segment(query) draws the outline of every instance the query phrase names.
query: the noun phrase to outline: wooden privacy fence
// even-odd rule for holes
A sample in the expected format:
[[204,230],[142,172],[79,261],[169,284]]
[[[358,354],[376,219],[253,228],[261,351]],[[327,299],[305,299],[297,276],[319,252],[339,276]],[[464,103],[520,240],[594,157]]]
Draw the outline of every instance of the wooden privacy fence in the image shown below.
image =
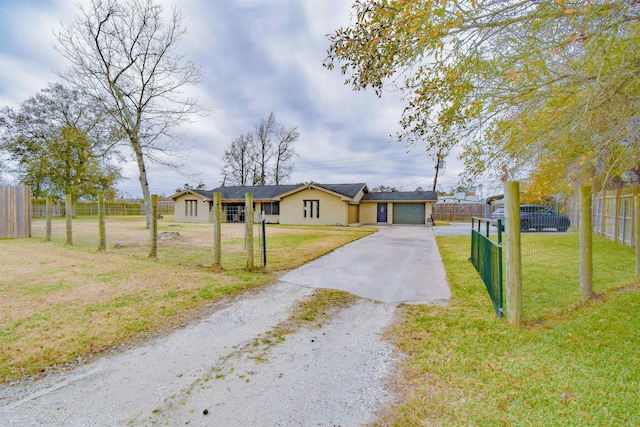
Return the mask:
[[2,186],[0,189],[0,238],[26,238],[30,237],[31,231],[30,209],[31,191],[29,186]]
[[488,216],[488,212],[485,216],[485,209],[490,208],[489,205],[477,203],[436,203],[433,207],[433,216],[435,221],[466,221],[471,222],[473,217],[483,217]]
[[[634,206],[634,196],[640,192],[640,186],[635,186],[616,190],[606,190],[594,194],[592,201],[592,221],[594,233],[598,234],[608,239],[625,244],[632,247],[635,247],[634,228],[635,217]],[[567,213],[570,217],[572,225],[577,226],[579,222],[578,198],[574,198],[569,203],[566,209]]]

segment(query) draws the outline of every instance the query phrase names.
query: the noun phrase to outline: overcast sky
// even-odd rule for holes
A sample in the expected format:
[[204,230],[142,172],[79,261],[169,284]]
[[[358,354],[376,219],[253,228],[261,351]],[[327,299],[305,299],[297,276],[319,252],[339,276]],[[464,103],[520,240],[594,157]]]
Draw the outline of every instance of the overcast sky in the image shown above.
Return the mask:
[[[161,165],[148,165],[151,192],[169,196],[185,182],[195,186],[200,180],[210,189],[219,185],[224,149],[235,137],[252,130],[259,121],[274,112],[278,123],[288,128],[297,126],[300,133],[291,183],[313,181],[323,183],[367,183],[370,189],[379,185],[393,186],[403,190],[431,189],[435,168],[422,147],[407,148],[405,144],[390,141],[397,130],[404,104],[398,93],[388,92],[378,99],[373,92],[352,91],[338,70],[329,71],[322,66],[329,43],[327,35],[350,22],[352,0],[178,0],[162,2],[167,18],[173,3],[183,12],[187,34],[179,46],[186,56],[200,66],[204,74],[202,82],[190,91],[209,112],[203,117],[196,117],[179,130],[189,151],[184,153],[183,170],[191,176],[185,177]],[[71,22],[78,12],[73,0],[0,0],[0,106],[18,107],[21,102],[37,93],[50,82],[61,81],[56,72],[67,68],[66,60],[54,50],[54,31]],[[141,194],[133,159],[122,167],[126,178],[117,184],[123,195],[136,197]],[[446,173],[438,179],[439,186],[446,190],[457,184],[462,165],[453,154],[447,160]]]

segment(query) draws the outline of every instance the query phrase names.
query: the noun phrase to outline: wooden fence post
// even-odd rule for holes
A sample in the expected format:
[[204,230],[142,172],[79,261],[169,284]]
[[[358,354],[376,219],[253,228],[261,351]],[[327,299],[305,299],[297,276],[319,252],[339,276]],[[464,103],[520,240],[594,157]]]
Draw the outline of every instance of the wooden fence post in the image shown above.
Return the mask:
[[253,235],[253,197],[252,193],[245,193],[245,241],[246,263],[246,270],[253,270],[254,266],[254,258]]
[[580,206],[579,240],[580,246],[580,288],[584,299],[588,299],[592,293],[592,278],[593,274],[592,253],[592,233],[591,200],[591,186],[581,186],[579,194]]
[[72,230],[72,196],[69,194],[65,194],[65,209],[66,231],[66,245],[73,245]]
[[519,182],[507,182],[504,184],[505,216],[505,238],[506,294],[506,313],[507,321],[512,325],[516,326],[520,324],[521,320],[522,292],[521,271],[520,209],[519,192]]
[[214,230],[214,266],[221,267],[221,218],[222,214],[221,197],[221,192],[213,192],[214,200],[213,212]]
[[51,229],[52,223],[52,196],[47,196],[46,199],[46,211],[45,209],[46,224],[45,241],[49,242],[51,241],[52,227]]
[[636,275],[640,277],[640,194],[636,193],[634,197],[634,230],[635,244],[636,266]]
[[99,232],[99,244],[98,251],[106,251],[106,238],[105,215],[105,205],[104,194],[100,193],[98,197],[98,210]]
[[155,194],[151,194],[151,222],[150,226],[151,240],[151,248],[149,258],[157,258],[157,200],[158,196]]

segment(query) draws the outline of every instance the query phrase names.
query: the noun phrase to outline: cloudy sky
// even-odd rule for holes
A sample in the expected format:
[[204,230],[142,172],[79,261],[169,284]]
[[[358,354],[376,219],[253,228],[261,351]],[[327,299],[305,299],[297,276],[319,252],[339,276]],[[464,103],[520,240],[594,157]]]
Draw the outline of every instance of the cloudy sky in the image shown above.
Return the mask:
[[[388,92],[378,99],[373,92],[353,92],[338,70],[328,71],[322,65],[329,43],[326,35],[350,23],[352,0],[162,0],[166,17],[173,3],[182,11],[187,34],[180,45],[186,56],[200,66],[204,74],[202,82],[190,91],[208,111],[203,117],[197,117],[179,129],[189,150],[183,153],[183,175],[160,165],[149,165],[151,192],[170,196],[176,188],[186,183],[194,185],[201,181],[210,189],[220,184],[223,150],[235,137],[252,130],[259,121],[274,112],[278,123],[288,128],[297,126],[300,133],[291,183],[311,181],[329,183],[366,182],[370,189],[379,185],[393,186],[407,191],[420,186],[431,189],[435,166],[421,147],[408,148],[404,144],[390,141],[397,130],[403,104],[398,93]],[[0,0],[0,106],[15,107],[51,82],[61,81],[56,72],[67,68],[66,60],[54,50],[54,31],[71,22],[78,12],[73,0]],[[126,178],[117,184],[123,195],[134,197],[141,194],[136,176],[136,166],[133,161],[123,166]],[[447,161],[446,173],[438,179],[439,187],[446,190],[457,184],[461,165],[453,154]]]

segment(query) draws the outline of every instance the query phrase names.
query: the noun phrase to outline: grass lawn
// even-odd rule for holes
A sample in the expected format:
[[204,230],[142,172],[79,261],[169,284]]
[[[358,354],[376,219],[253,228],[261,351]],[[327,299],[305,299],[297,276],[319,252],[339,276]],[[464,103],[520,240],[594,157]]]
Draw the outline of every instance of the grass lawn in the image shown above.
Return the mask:
[[[298,249],[294,262],[298,266],[353,240],[375,232],[376,228],[364,227],[305,226],[267,225],[266,230],[267,237],[268,267],[270,271],[292,269],[289,247]],[[165,215],[158,222],[158,258],[163,262],[184,266],[207,266],[213,264],[213,224],[205,223],[175,223],[172,215]],[[137,257],[145,257],[150,253],[149,234],[144,216],[106,216],[106,234],[107,248],[117,253]],[[223,223],[221,229],[222,253],[222,266],[229,270],[242,269],[245,265],[245,252],[244,243],[245,223]],[[72,218],[73,245],[87,249],[97,249],[99,243],[98,220],[96,216],[81,216]],[[65,218],[61,217],[54,217],[52,223],[52,241],[63,245],[66,240]],[[262,254],[261,225],[254,224],[254,257],[257,266],[262,266]],[[32,220],[32,233],[35,238],[45,239],[45,219],[40,218]],[[176,234],[177,239],[164,239],[162,234]]]
[[[595,237],[594,264],[599,271],[594,276],[595,298],[585,304],[578,303],[562,281],[535,282],[535,263],[530,262],[523,274],[529,281],[524,287],[523,310],[528,321],[522,327],[514,329],[503,320],[497,319],[483,284],[469,262],[470,237],[465,236],[437,237],[453,296],[449,307],[406,306],[402,308],[401,319],[390,333],[402,350],[410,356],[402,362],[402,376],[396,384],[402,402],[391,408],[383,420],[383,425],[444,425],[455,426],[536,425],[608,425],[621,426],[640,425],[640,295],[633,271],[620,267],[632,264],[633,253],[626,248]],[[553,257],[571,258],[574,247],[570,237],[564,243],[566,254],[556,247]],[[550,263],[544,277],[552,277],[562,270],[562,263]],[[546,298],[527,296],[525,292],[542,295],[549,291]],[[529,261],[544,262],[541,257],[532,257]],[[535,252],[537,248],[531,244],[528,250]],[[549,286],[556,286],[563,291],[553,290]],[[578,289],[577,281],[570,286]]]
[[250,272],[239,269],[214,270],[204,267],[198,267],[181,252],[179,258],[164,256],[156,260],[130,255],[116,249],[103,253],[84,247],[69,247],[56,243],[45,243],[40,239],[0,240],[0,315],[0,383],[39,373],[54,365],[73,363],[80,357],[86,361],[101,352],[160,331],[168,331],[183,324],[201,313],[208,303],[258,288],[277,279],[273,271],[295,268],[344,244],[372,233],[377,229],[348,227],[324,227],[316,229],[278,229],[269,240],[269,267],[267,272]]

